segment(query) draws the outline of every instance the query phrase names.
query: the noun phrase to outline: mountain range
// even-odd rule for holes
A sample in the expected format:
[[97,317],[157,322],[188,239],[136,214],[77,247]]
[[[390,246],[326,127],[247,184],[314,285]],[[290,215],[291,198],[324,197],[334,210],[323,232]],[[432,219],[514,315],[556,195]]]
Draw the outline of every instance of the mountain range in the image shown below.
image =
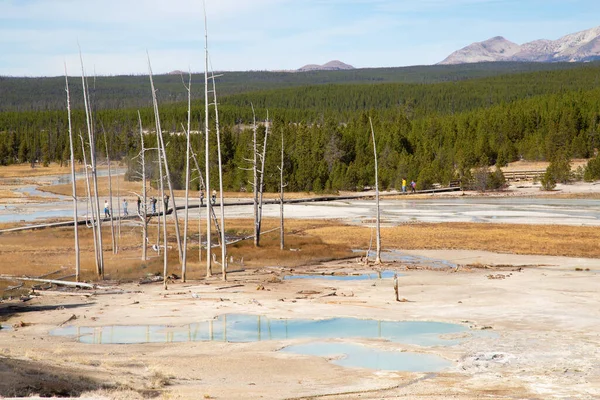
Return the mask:
[[532,41],[521,45],[514,43],[501,36],[494,37],[485,41],[474,43],[455,52],[439,63],[441,65],[484,62],[507,61],[550,62],[583,62],[600,60],[600,26],[591,29],[567,35],[553,41],[544,39]]

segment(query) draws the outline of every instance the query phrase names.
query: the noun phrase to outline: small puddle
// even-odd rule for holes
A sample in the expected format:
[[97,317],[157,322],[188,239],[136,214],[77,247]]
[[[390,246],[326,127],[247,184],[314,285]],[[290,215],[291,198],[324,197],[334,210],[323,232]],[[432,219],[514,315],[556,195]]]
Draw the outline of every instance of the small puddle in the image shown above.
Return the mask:
[[[253,342],[271,340],[302,339],[349,339],[353,338],[380,339],[394,342],[424,346],[446,346],[458,344],[468,337],[469,328],[463,325],[437,322],[411,321],[402,321],[396,322],[358,319],[354,318],[338,318],[319,320],[297,319],[273,319],[262,316],[233,314],[219,316],[213,320],[179,326],[158,325],[132,326],[77,327],[73,326],[58,328],[49,332],[53,336],[74,336],[79,342],[91,344],[122,344],[212,341],[237,342]],[[441,335],[461,333],[464,335],[447,335],[461,338],[448,338]]]
[[[381,252],[381,259],[385,262],[400,262],[405,264],[428,267],[435,269],[453,269],[457,268],[457,264],[446,260],[433,258],[422,256],[406,254],[398,250],[386,250]],[[367,250],[355,250],[352,251],[359,254],[365,254]],[[374,258],[377,254],[373,251],[369,251],[369,258]]]
[[386,279],[393,278],[394,274],[401,276],[406,275],[395,271],[382,271],[380,277],[377,272],[361,274],[351,275],[314,274],[292,275],[288,275],[283,278],[284,280],[305,279],[320,279],[324,280],[345,281],[358,281],[365,280]]
[[367,369],[394,371],[423,372],[438,372],[452,365],[451,362],[435,355],[395,351],[396,350],[385,351],[353,343],[342,343],[314,342],[312,343],[288,346],[280,350],[282,352],[306,355],[325,357],[335,364],[346,367],[369,368]]

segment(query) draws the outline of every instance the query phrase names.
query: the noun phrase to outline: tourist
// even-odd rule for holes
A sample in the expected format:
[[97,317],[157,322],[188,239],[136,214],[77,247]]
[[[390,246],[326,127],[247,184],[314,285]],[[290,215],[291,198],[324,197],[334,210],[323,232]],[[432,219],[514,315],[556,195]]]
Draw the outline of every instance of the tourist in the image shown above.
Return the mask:
[[416,183],[413,179],[413,181],[411,181],[411,191],[412,193],[416,193]]
[[212,204],[215,205],[216,201],[216,199],[217,193],[215,189],[213,189],[212,194]]
[[124,197],[123,202],[123,216],[128,216],[128,211],[127,206],[128,208],[128,203],[126,199]]
[[202,189],[200,192],[200,206],[203,206],[204,195],[204,191]]
[[169,195],[165,195],[164,198],[164,207],[165,207],[164,209],[165,213],[168,209],[169,201]]
[[403,178],[402,181],[402,193],[406,193],[406,190],[407,182],[406,178]]
[[141,198],[139,195],[137,198],[137,212],[139,216],[142,213],[140,212],[141,206]]
[[156,213],[156,209],[157,199],[155,197],[151,197],[151,199],[152,213],[154,214]]
[[104,208],[105,218],[110,218],[110,209],[109,204],[107,200],[105,200],[104,204]]

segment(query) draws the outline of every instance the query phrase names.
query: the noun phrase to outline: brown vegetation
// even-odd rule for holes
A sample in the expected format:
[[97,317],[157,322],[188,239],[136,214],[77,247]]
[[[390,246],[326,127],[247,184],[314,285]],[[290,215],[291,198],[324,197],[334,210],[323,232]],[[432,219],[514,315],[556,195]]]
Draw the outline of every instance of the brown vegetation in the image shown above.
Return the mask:
[[[600,239],[600,232],[597,227],[581,227],[573,226],[461,223],[442,223],[436,224],[420,223],[381,229],[384,248],[405,249],[460,249],[481,250],[504,253],[600,258],[600,247],[596,246]],[[344,244],[352,248],[364,248],[368,246],[371,230],[356,226],[346,226],[344,227],[326,227],[306,230],[307,234],[316,236],[328,244]]]

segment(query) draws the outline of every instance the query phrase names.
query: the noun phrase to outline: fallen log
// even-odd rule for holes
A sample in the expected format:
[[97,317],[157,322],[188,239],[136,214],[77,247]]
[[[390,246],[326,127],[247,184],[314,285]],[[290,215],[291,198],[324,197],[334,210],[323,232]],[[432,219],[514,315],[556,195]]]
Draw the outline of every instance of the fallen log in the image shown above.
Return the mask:
[[29,281],[47,283],[65,286],[73,287],[77,287],[89,289],[94,289],[98,288],[103,289],[107,289],[110,287],[102,287],[95,284],[91,284],[79,282],[64,281],[56,280],[35,278],[23,277],[0,275],[0,279],[15,281]]
[[244,285],[240,284],[235,284],[237,285],[227,286],[223,287],[215,288],[215,290],[220,290],[233,288],[244,287]]
[[40,296],[40,295],[44,296],[48,295],[53,296],[82,296],[89,297],[94,295],[96,293],[84,292],[66,292],[62,291],[44,290],[38,290],[33,294],[36,296]]

